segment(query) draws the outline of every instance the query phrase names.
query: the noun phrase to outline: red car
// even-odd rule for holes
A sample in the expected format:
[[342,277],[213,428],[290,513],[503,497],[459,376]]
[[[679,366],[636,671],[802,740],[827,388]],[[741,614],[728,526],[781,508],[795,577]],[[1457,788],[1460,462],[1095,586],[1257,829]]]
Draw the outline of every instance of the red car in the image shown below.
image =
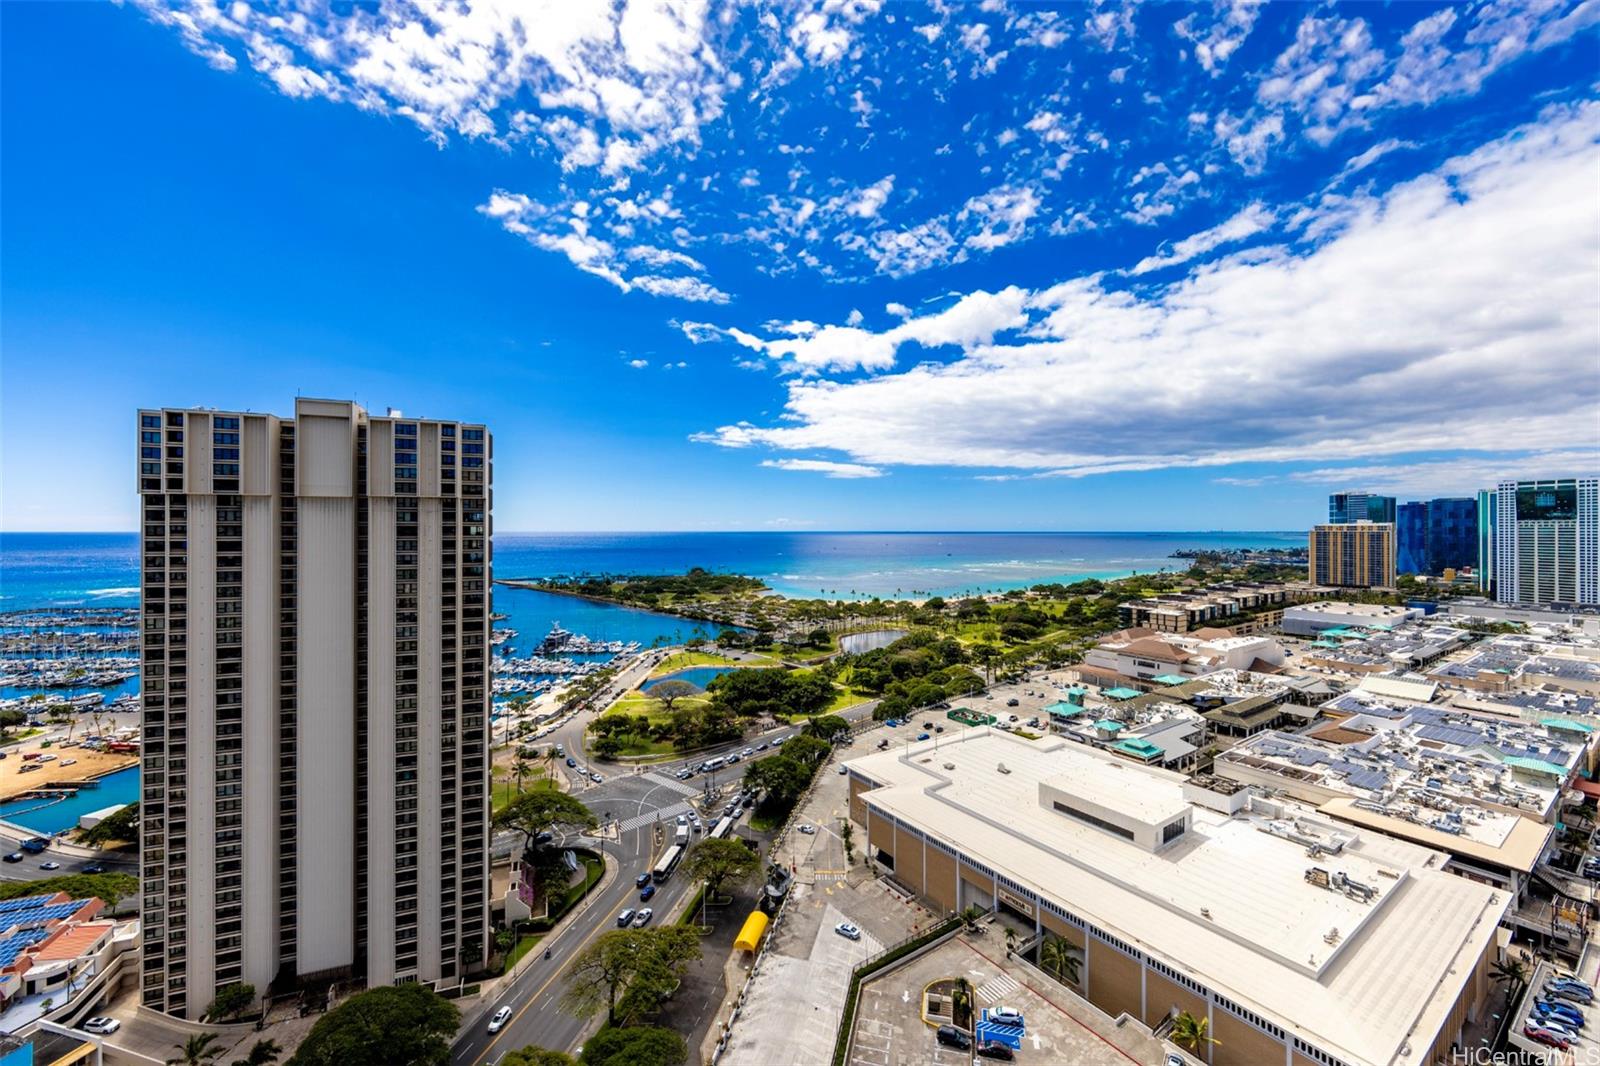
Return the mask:
[[1567,1050],[1570,1046],[1570,1041],[1565,1037],[1551,1030],[1529,1023],[1523,1028],[1523,1035],[1529,1039],[1560,1050]]

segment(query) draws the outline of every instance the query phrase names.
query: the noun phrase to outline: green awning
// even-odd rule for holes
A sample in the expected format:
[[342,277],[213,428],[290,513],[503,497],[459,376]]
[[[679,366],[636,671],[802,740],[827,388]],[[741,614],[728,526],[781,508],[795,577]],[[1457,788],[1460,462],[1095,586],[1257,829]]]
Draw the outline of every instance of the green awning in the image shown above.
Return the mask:
[[1512,767],[1559,778],[1565,776],[1567,772],[1566,768],[1543,760],[1528,757],[1508,756],[1503,761]]
[[1117,687],[1103,692],[1102,694],[1105,698],[1115,700],[1124,700],[1134,698],[1142,694],[1137,690],[1124,687]]

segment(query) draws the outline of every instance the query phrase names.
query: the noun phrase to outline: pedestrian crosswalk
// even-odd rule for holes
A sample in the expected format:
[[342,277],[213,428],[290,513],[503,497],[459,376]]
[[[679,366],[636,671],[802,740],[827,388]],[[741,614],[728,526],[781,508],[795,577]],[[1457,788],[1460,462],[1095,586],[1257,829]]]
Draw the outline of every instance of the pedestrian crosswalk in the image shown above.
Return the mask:
[[1020,989],[1020,984],[1008,975],[1002,973],[992,978],[977,988],[976,993],[980,999],[990,1002],[997,1002],[1014,993]]
[[621,822],[621,831],[625,833],[659,822],[673,823],[677,815],[687,813],[692,809],[687,802],[682,802],[654,811],[646,812]]
[[684,783],[656,772],[648,772],[642,775],[644,779],[656,785],[686,796],[698,795],[700,790]]

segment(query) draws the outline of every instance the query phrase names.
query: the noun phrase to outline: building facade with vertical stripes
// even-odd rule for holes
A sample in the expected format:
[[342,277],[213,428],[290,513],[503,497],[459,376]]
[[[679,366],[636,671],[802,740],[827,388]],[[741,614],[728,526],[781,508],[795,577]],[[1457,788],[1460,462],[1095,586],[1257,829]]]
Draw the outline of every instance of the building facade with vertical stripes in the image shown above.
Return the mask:
[[142,577],[142,1003],[190,1020],[202,1016],[219,988],[248,982],[260,993],[331,979],[454,986],[486,960],[489,946],[488,874],[492,440],[482,425],[369,414],[351,402],[298,399],[293,420],[260,413],[163,409],[138,412]]
[[1393,587],[1396,579],[1396,526],[1391,523],[1376,523],[1363,520],[1346,524],[1322,524],[1311,528],[1308,541],[1308,578],[1314,584],[1347,587]]
[[1500,481],[1494,494],[1497,514],[1495,524],[1494,590],[1497,601],[1512,604],[1600,604],[1600,478]]

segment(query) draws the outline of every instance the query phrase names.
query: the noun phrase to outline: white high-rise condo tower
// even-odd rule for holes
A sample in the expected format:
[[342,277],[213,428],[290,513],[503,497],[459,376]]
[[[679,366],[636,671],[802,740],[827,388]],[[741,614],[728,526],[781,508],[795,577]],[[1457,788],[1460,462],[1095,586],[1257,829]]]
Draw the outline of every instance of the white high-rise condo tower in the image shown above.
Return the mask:
[[138,416],[142,540],[143,788],[142,841],[143,1005],[172,1015],[199,1018],[221,987],[248,982],[260,993],[334,979],[455,985],[486,960],[489,946],[489,755],[492,445],[484,426],[368,413],[352,402],[297,399],[294,420],[263,414],[206,410],[144,410]]
[[1501,481],[1494,496],[1497,512],[1495,527],[1494,589],[1497,600],[1504,603],[1543,604],[1600,604],[1600,478]]

